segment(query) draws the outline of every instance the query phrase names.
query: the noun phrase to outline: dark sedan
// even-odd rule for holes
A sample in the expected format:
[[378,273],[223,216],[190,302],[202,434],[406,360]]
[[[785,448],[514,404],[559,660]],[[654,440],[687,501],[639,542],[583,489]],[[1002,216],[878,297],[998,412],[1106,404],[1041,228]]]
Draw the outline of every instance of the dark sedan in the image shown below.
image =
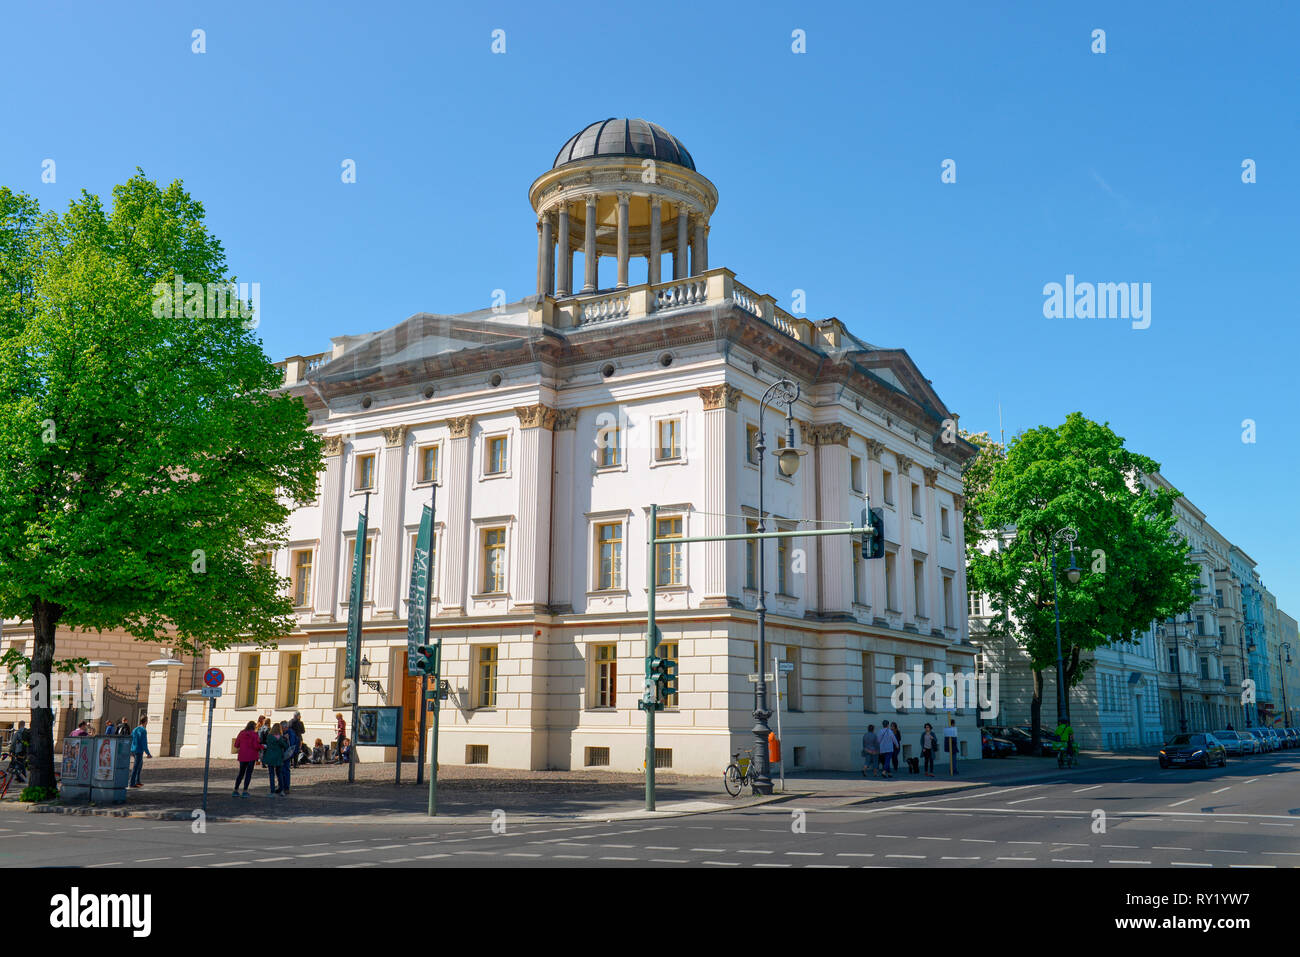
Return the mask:
[[1203,733],[1175,735],[1160,751],[1158,758],[1161,768],[1168,768],[1172,766],[1197,766],[1207,769],[1212,763],[1221,767],[1227,764],[1227,750],[1213,735]]
[[1011,756],[1017,753],[1017,748],[1014,742],[991,733],[991,728],[981,728],[982,755],[986,758]]

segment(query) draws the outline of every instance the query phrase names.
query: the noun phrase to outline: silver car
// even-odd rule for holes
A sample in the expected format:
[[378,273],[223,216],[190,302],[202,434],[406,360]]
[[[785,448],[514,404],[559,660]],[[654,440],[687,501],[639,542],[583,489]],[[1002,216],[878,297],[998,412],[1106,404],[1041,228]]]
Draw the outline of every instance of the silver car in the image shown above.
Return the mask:
[[1229,755],[1242,755],[1248,752],[1244,749],[1247,747],[1246,743],[1243,739],[1236,731],[1228,730],[1213,731],[1213,736],[1224,746]]
[[1270,750],[1270,743],[1260,731],[1256,728],[1249,728],[1241,731],[1240,734],[1246,737],[1256,745],[1252,753],[1263,753]]

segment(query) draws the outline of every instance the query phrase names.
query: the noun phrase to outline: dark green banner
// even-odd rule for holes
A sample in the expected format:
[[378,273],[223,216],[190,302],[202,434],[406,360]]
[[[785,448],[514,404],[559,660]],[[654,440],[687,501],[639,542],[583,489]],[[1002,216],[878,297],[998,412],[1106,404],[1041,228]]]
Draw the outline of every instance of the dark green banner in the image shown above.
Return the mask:
[[348,619],[345,678],[354,682],[357,680],[357,664],[359,660],[363,607],[365,555],[365,550],[367,531],[367,518],[364,513],[359,516],[352,568]]
[[416,675],[421,673],[416,667],[420,659],[416,649],[426,641],[429,605],[428,601],[431,575],[430,553],[431,549],[433,512],[427,504],[423,509],[415,546],[408,596],[408,675]]

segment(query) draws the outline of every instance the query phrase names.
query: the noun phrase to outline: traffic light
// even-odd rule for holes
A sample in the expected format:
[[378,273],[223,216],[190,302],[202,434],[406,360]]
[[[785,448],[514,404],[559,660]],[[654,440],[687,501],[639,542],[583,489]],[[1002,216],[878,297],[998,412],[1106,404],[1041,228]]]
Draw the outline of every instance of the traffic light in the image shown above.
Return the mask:
[[885,554],[884,539],[884,520],[883,509],[879,508],[863,509],[863,522],[865,527],[870,529],[869,533],[864,533],[861,542],[861,558],[866,559],[883,558]]
[[416,650],[419,657],[415,664],[415,668],[418,673],[431,677],[437,675],[439,668],[439,659],[440,645],[419,645]]
[[670,697],[678,694],[678,686],[677,661],[670,659],[663,659],[663,669],[659,686],[659,701],[665,705]]
[[640,710],[663,710],[668,694],[676,694],[676,662],[666,658],[650,655],[646,660],[646,674],[643,698],[637,703]]

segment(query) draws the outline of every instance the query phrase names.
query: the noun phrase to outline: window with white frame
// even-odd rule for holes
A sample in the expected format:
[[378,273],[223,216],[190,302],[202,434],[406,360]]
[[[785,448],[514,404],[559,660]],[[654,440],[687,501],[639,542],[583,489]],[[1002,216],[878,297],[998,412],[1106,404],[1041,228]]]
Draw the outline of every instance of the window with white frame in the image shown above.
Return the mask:
[[857,456],[850,456],[850,475],[851,489],[855,492],[861,493],[863,490],[863,480],[862,459]]
[[617,422],[601,425],[597,433],[596,439],[597,445],[597,464],[599,468],[616,468],[622,466],[622,430]]
[[[761,540],[751,539],[745,541],[746,569],[746,581],[745,588],[757,590],[757,553]],[[756,533],[758,529],[758,520],[747,520],[745,524],[747,533]]]
[[244,653],[239,656],[239,671],[237,679],[237,694],[238,706],[245,708],[255,707],[257,703],[258,685],[260,677],[260,653]]
[[911,507],[913,516],[919,518],[923,517],[922,508],[922,503],[921,486],[915,483],[909,483],[911,491]]
[[894,484],[892,471],[882,469],[882,495],[884,503],[888,506],[894,506],[894,497],[893,490]]
[[[372,559],[374,550],[375,536],[370,534],[365,541],[363,560],[363,601],[371,601],[373,593],[373,564]],[[355,534],[346,539],[347,558],[348,564],[347,577],[343,583],[345,591],[342,602],[346,605],[351,602],[351,582],[355,567],[356,553],[356,538]]]
[[432,443],[417,447],[417,484],[422,485],[436,484],[439,480],[440,450],[440,443]]
[[508,435],[492,435],[485,437],[484,456],[484,474],[488,476],[504,475],[508,470]]
[[863,705],[863,712],[871,713],[876,710],[876,685],[874,655],[869,652],[861,652],[861,674]]
[[927,618],[927,611],[925,603],[925,570],[924,561],[913,559],[913,575],[915,606],[915,616],[919,618]]
[[897,568],[897,557],[895,552],[887,550],[884,557],[884,563],[887,609],[896,612],[900,611],[898,593]]
[[482,594],[504,593],[506,589],[506,527],[494,527],[481,529],[481,570]]
[[597,590],[615,590],[623,588],[623,522],[601,522],[596,525],[597,576],[595,585]]
[[311,605],[312,591],[313,549],[296,549],[292,552],[291,569],[291,583],[294,608],[302,608]]
[[672,417],[658,420],[656,424],[656,436],[655,457],[656,461],[673,461],[682,458],[682,421],[680,417]]
[[942,580],[943,584],[943,597],[944,623],[945,627],[955,627],[957,624],[954,614],[954,594],[953,579],[951,575],[944,575]]
[[592,688],[594,693],[591,708],[617,708],[617,647],[614,643],[591,646],[592,664]]
[[[656,586],[676,586],[684,584],[684,549],[682,543],[662,542],[656,546]],[[667,516],[657,518],[656,538],[683,538],[683,518],[679,516]]]
[[374,490],[375,486],[376,464],[377,458],[374,453],[357,454],[354,475],[354,491]]
[[494,709],[497,704],[497,687],[498,649],[496,645],[471,646],[471,658],[474,670],[472,696],[473,709]]
[[947,507],[941,507],[940,522],[940,528],[941,534],[944,539],[951,539],[950,518],[950,513]]

